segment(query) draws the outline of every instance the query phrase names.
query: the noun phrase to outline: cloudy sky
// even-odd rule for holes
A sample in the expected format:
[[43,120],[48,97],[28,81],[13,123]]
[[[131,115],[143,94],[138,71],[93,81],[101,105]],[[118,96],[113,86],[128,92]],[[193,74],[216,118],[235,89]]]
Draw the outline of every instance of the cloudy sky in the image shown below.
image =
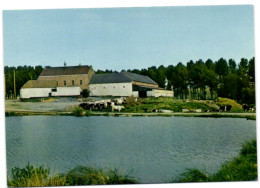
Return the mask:
[[254,54],[254,7],[249,5],[228,6],[201,6],[179,7],[121,8],[72,9],[34,10],[9,10],[3,12],[4,64],[8,66],[30,65],[33,66],[39,65],[46,66],[63,66],[65,60],[67,66],[80,65],[92,65],[94,70],[101,69],[111,69],[119,71],[123,69],[145,68],[162,65],[167,66],[171,64],[176,65],[179,61],[185,64],[190,60],[196,60],[201,59],[205,61],[209,58],[215,61],[222,57],[226,59],[234,58],[238,63],[241,58],[252,58]]

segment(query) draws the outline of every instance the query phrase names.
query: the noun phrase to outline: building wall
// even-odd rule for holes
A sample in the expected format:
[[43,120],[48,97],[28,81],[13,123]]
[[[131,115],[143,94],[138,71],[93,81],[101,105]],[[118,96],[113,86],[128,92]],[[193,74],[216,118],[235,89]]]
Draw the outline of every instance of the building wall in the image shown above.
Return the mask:
[[53,88],[22,88],[20,91],[20,96],[21,98],[25,98],[26,100],[26,98],[39,97],[48,97],[49,95],[49,93],[51,93]]
[[137,91],[133,91],[132,94],[134,97],[139,97],[139,92]]
[[[88,89],[89,82],[91,78],[91,77],[94,73],[93,69],[90,69],[88,74],[84,74],[68,75],[49,76],[39,76],[38,80],[56,80],[58,84],[58,87],[70,87],[79,86],[82,90],[84,89]],[[66,81],[66,85],[64,85],[64,81]],[[74,85],[73,86],[72,81],[74,81]],[[82,81],[82,86],[81,83],[81,79]]]
[[52,96],[79,96],[81,91],[81,88],[79,87],[57,87],[57,91],[56,92],[52,92]]
[[153,89],[154,97],[158,97],[162,96],[165,97],[174,97],[174,95],[173,91],[169,90],[159,90]]
[[90,92],[90,96],[129,96],[133,95],[132,88],[132,84],[131,82],[129,83],[115,83],[97,84],[90,84],[89,86]]

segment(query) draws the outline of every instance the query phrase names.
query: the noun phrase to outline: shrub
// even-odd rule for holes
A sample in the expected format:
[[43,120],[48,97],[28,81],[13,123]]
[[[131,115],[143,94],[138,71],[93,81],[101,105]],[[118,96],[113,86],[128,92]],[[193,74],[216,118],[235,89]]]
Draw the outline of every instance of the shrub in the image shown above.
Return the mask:
[[216,101],[216,104],[220,106],[229,106],[230,104],[231,108],[231,112],[242,112],[243,110],[242,111],[242,106],[234,100],[231,99],[218,97]]
[[84,114],[84,109],[80,107],[77,107],[73,109],[73,114],[76,116],[83,116]]
[[66,179],[66,183],[69,185],[96,185],[115,184],[131,184],[138,183],[137,181],[131,178],[126,175],[123,175],[119,174],[118,170],[110,170],[106,172],[101,169],[97,169],[90,167],[79,166],[69,171],[66,175],[65,173]]
[[83,89],[82,93],[81,94],[82,96],[86,98],[89,97],[90,92],[89,91],[88,89]]
[[205,174],[197,169],[190,169],[188,170],[184,173],[180,175],[180,176],[177,180],[173,180],[171,181],[172,183],[181,182],[207,182],[209,181],[209,177]]
[[119,174],[118,170],[114,169],[114,170],[103,171],[102,169],[98,169],[90,167],[79,166],[71,170],[67,173],[62,174],[58,174],[50,177],[49,174],[50,170],[46,169],[41,166],[36,168],[28,164],[25,168],[12,168],[12,178],[8,177],[8,186],[13,187],[33,187],[48,186],[83,185],[94,185],[117,184],[133,184],[139,182],[127,175]]
[[28,187],[47,186],[61,186],[65,185],[65,177],[56,176],[52,177],[49,177],[49,175],[50,169],[47,169],[42,166],[35,168],[31,165],[29,164],[24,168],[20,168],[16,167],[11,170],[12,176],[12,180],[9,176],[7,182],[8,186],[17,187]]
[[92,114],[88,109],[85,113],[85,116],[91,116]]
[[126,98],[126,104],[132,104],[136,103],[136,101],[137,99],[132,95]]

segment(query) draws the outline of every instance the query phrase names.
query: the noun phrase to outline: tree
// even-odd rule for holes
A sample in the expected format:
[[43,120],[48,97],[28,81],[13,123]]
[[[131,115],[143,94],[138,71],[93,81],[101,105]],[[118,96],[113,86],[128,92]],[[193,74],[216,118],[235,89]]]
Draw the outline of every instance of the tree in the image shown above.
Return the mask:
[[215,71],[217,75],[221,78],[227,75],[228,73],[228,66],[226,60],[222,58],[220,58],[215,64]]
[[228,63],[228,67],[229,73],[235,73],[236,71],[236,64],[235,60],[231,59],[229,59]]

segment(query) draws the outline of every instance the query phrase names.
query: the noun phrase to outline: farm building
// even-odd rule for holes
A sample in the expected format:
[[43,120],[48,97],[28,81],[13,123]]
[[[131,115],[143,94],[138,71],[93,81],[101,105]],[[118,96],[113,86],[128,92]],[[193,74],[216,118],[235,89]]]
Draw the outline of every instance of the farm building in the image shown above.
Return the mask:
[[43,71],[41,73],[38,79],[39,80],[53,80],[57,81],[58,87],[74,87],[79,86],[82,90],[84,89],[88,89],[88,85],[91,77],[94,72],[92,68],[92,66],[84,66],[78,65],[80,66],[74,66],[54,67],[45,67]]
[[30,80],[25,84],[24,84],[20,91],[20,96],[22,99],[33,98],[42,97],[61,96],[76,96],[80,95],[81,89],[79,86],[71,87],[58,87],[57,81],[53,80]]
[[159,88],[157,83],[150,78],[146,76],[141,75],[123,71],[119,73],[99,74],[94,74],[91,79],[89,84],[90,96],[129,96],[133,95],[135,97],[155,97],[164,96],[173,97],[173,91],[167,90],[162,89],[164,88]]

